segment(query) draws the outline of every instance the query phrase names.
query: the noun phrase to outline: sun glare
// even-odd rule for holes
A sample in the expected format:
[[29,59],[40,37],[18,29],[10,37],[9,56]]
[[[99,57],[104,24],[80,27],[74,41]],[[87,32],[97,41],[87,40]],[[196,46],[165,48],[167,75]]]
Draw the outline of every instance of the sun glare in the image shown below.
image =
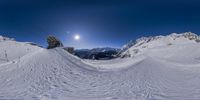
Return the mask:
[[75,35],[74,38],[75,40],[79,40],[80,38],[80,36],[79,35]]

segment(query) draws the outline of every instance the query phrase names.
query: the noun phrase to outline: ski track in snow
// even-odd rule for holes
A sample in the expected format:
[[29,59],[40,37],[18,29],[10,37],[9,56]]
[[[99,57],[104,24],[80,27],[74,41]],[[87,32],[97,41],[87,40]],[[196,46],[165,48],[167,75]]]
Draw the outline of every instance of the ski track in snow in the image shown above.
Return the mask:
[[[200,44],[183,45],[158,48],[151,48],[141,54],[130,58],[109,60],[110,61],[101,61],[83,60],[68,53],[61,48],[49,50],[38,47],[26,46],[22,43],[8,42],[18,48],[21,53],[12,52],[12,46],[9,46],[9,48],[0,42],[1,47],[0,52],[7,50],[9,57],[9,61],[4,61],[0,63],[0,99],[33,100],[52,100],[56,99],[61,100],[200,100],[200,62],[198,58],[200,58]],[[26,52],[27,48],[31,49]],[[12,57],[9,55],[15,55]]]

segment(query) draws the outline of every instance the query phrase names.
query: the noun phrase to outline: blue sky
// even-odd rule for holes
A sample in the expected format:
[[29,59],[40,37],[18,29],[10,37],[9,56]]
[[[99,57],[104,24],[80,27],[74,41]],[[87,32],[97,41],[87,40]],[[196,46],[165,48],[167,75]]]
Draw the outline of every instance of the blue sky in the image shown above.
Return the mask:
[[[27,41],[34,42],[45,47],[47,46],[46,37],[51,34],[56,36],[62,40],[65,46],[73,46],[77,48],[82,48],[105,47],[119,47],[133,39],[136,39],[143,36],[166,35],[173,32],[185,32],[189,31],[197,33],[200,33],[200,0],[7,0],[5,1],[0,1],[0,34],[5,36],[12,37],[19,41]],[[74,40],[73,38],[75,34],[79,34],[82,38],[78,41]]]

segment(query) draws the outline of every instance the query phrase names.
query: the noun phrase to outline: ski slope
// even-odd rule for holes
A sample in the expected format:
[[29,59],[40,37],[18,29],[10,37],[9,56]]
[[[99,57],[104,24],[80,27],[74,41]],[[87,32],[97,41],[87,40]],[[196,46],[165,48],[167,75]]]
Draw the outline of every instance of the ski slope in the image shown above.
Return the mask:
[[[103,61],[83,60],[68,53],[61,48],[51,49],[49,50],[21,42],[17,42],[12,40],[5,40],[0,42],[0,57],[8,60],[1,60],[0,65],[0,99],[35,100],[109,100],[200,100],[200,44],[192,40],[180,37],[171,40],[171,36],[164,36],[161,38],[147,42],[139,46],[134,45],[122,54],[130,53],[132,57],[122,58],[118,58],[116,59]],[[134,52],[137,48],[139,52]],[[5,49],[7,54],[5,58]],[[146,48],[142,47],[146,46]]]

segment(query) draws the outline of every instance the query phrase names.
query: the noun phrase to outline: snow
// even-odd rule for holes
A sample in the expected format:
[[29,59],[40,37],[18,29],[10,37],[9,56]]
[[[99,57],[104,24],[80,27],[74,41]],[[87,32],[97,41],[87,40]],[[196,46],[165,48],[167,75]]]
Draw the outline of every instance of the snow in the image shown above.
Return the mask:
[[199,36],[195,34],[190,32],[186,32],[186,33],[179,34],[173,33],[167,36],[163,36],[147,37],[143,37],[138,39],[134,42],[131,42],[126,45],[124,45],[122,49],[123,53],[122,51],[120,55],[122,57],[131,56],[135,56],[145,51],[155,47],[159,48],[162,47],[174,45],[189,44],[187,45],[195,43],[200,40]]
[[[126,50],[123,54],[129,53],[132,56],[125,58],[119,58],[111,60],[102,61],[100,60],[96,61],[92,60],[83,60],[68,53],[61,48],[51,49],[49,50],[22,42],[18,42],[11,40],[4,40],[0,42],[0,56],[1,60],[0,65],[0,99],[8,99],[43,100],[115,100],[187,100],[196,100],[200,99],[200,44],[179,34],[180,37],[175,36],[175,41],[170,34],[170,36],[159,36],[150,41],[144,42],[141,46],[139,42]],[[4,55],[6,50],[7,57]],[[134,51],[138,48],[138,52]]]
[[20,58],[27,54],[28,53],[34,52],[35,51],[39,49],[39,47],[30,45],[31,44],[19,42],[13,41],[13,39],[11,39],[0,36],[0,63],[6,62],[7,60],[11,61],[15,59]]

